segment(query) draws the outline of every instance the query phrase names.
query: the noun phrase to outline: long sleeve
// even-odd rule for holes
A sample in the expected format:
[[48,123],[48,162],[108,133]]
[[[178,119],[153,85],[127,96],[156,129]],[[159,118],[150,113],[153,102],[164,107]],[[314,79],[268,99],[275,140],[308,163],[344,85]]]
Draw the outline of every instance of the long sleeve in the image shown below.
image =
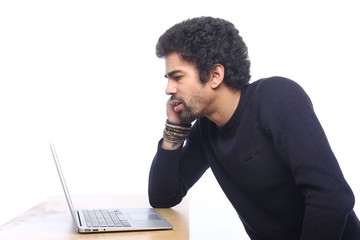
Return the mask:
[[[308,97],[301,87],[293,82],[279,78],[272,81],[264,81],[258,93],[260,103],[259,115],[260,123],[272,137],[278,152],[285,163],[291,170],[297,186],[301,189],[305,203],[305,210],[302,231],[301,240],[341,240],[348,215],[352,212],[354,204],[354,196],[350,188],[344,178],[336,158],[331,149],[324,132],[315,114],[311,103]],[[272,84],[270,89],[265,84]]]
[[249,85],[242,93],[239,104],[230,120],[223,126],[219,127],[207,118],[201,118],[196,121],[183,148],[175,151],[166,151],[159,146],[151,167],[149,179],[149,202],[155,207],[170,207],[176,205],[209,167],[229,200],[237,212],[249,236],[255,240],[272,239],[291,240],[354,240],[360,237],[360,223],[353,209],[355,201],[353,193],[345,179],[307,94],[296,82],[280,77],[272,77],[267,79],[259,80]]
[[196,122],[192,129],[189,137],[183,147],[177,150],[165,150],[160,147],[162,139],[159,143],[157,151],[152,163],[149,175],[149,179],[148,192],[150,204],[154,207],[171,207],[176,205],[181,202],[182,198],[186,195],[189,190],[208,168],[208,165],[200,147],[199,148],[200,140],[199,142],[200,136],[198,133],[198,125]]

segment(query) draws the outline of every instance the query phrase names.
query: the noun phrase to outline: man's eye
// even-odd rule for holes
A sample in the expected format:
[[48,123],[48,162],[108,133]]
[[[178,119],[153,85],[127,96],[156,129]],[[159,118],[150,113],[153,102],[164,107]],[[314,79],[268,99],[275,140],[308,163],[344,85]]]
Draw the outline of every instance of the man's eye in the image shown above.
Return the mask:
[[182,77],[183,76],[175,76],[172,78],[176,81],[180,81]]

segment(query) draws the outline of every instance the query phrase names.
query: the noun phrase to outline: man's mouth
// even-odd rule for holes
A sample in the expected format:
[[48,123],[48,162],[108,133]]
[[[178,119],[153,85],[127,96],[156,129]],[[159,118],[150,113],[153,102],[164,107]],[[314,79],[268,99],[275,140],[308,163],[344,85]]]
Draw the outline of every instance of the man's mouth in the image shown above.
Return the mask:
[[175,107],[183,103],[179,102],[175,102],[173,106]]
[[172,100],[171,103],[175,112],[178,112],[180,109],[181,104],[182,106],[182,102],[177,100]]

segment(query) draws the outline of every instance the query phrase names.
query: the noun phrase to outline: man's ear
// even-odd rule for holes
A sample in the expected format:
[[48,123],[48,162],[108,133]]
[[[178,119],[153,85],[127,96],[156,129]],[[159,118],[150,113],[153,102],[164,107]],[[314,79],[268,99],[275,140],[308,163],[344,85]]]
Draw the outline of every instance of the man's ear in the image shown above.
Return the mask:
[[211,76],[210,83],[211,88],[215,89],[215,88],[219,87],[222,82],[223,82],[224,76],[224,69],[223,65],[219,64],[215,64],[211,70],[210,71]]

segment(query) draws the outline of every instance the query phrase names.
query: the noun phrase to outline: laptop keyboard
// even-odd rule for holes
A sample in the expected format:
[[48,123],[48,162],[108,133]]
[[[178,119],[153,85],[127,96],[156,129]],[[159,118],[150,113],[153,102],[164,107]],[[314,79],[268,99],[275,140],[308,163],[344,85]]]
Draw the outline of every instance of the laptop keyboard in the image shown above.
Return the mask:
[[87,227],[131,227],[131,226],[125,217],[120,211],[114,210],[109,210],[103,209],[105,210],[85,210],[83,211]]

